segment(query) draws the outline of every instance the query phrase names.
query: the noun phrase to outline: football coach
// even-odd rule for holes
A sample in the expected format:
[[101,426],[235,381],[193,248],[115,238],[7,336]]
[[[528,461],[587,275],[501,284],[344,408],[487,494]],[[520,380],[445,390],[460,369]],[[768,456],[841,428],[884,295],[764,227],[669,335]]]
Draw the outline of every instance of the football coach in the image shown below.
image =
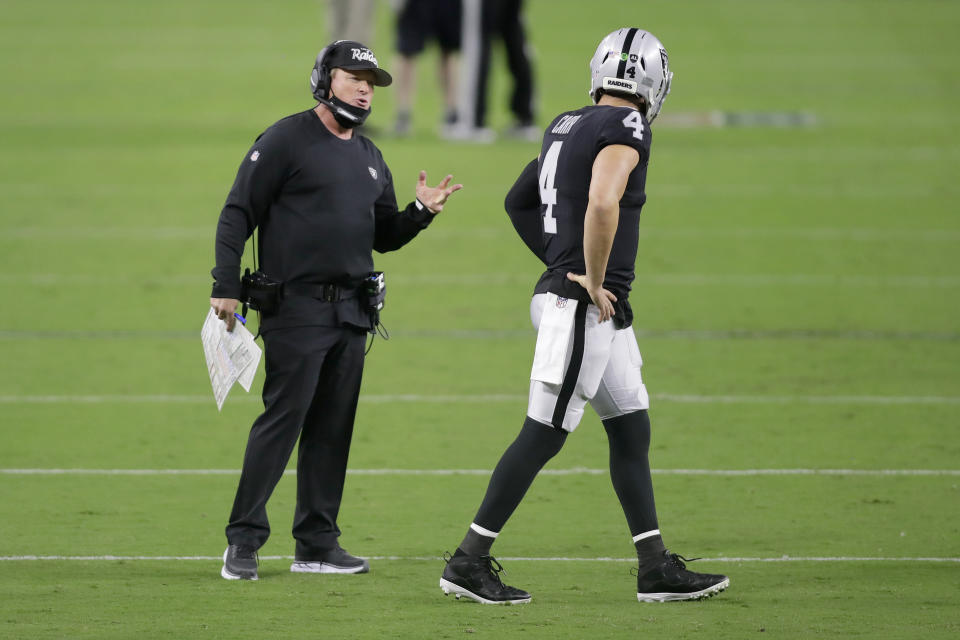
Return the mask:
[[[260,311],[265,353],[264,411],[252,424],[226,535],[228,543],[221,572],[223,579],[258,579],[257,550],[267,541],[270,531],[265,505],[283,473],[298,437],[296,506],[292,531],[297,544],[291,571],[309,573],[363,573],[369,571],[368,560],[351,555],[339,545],[338,518],[364,362],[366,335],[374,330],[384,292],[382,274],[375,273],[372,253],[398,250],[430,224],[452,193],[463,187],[446,176],[435,188],[426,185],[426,171],[419,172],[415,200],[399,211],[392,176],[378,147],[354,130],[369,116],[375,87],[389,86],[392,80],[369,48],[358,42],[340,40],[319,52],[309,80],[316,107],[279,120],[263,132],[245,155],[221,213],[216,231],[214,281],[210,305],[232,331],[241,299]],[[260,265],[253,278],[239,276],[244,243],[256,230],[259,249],[253,259]]]

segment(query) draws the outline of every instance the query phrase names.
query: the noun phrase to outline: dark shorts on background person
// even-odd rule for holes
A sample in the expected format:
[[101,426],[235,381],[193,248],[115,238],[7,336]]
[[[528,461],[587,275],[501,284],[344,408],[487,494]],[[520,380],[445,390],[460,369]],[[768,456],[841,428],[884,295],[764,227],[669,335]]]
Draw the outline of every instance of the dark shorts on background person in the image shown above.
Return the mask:
[[462,3],[458,0],[407,0],[400,9],[397,20],[397,52],[407,56],[413,56],[423,51],[428,40],[435,38],[443,52],[459,51],[461,44],[461,31]]

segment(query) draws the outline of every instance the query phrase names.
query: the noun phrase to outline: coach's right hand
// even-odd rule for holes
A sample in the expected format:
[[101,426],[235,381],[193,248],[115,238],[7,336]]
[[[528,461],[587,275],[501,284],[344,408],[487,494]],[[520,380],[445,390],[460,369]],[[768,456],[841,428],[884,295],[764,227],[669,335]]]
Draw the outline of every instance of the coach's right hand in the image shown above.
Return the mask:
[[458,183],[451,186],[452,175],[448,174],[436,187],[429,187],[426,183],[427,175],[426,171],[420,170],[416,187],[416,194],[418,199],[427,209],[432,215],[436,215],[442,211],[447,200],[453,193],[463,188],[463,185]]
[[239,299],[210,298],[210,304],[218,318],[226,323],[228,331],[232,332],[236,323],[236,318],[234,314],[239,304]]

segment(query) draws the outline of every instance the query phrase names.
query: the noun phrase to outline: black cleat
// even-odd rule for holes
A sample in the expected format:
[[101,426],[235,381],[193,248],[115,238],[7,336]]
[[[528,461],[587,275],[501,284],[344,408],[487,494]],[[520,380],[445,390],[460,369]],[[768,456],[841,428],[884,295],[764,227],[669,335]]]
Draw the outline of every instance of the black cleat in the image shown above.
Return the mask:
[[637,588],[637,597],[639,602],[658,602],[692,600],[708,598],[726,589],[731,581],[723,575],[688,572],[684,561],[693,561],[679,555],[664,551],[663,561],[638,573]]
[[353,556],[339,546],[314,556],[301,558],[297,557],[290,567],[291,572],[302,573],[346,574],[367,573],[370,569],[368,560]]
[[258,580],[258,559],[255,547],[247,545],[236,545],[230,544],[225,551],[223,558],[224,563],[220,573],[223,578],[229,580]]
[[482,604],[522,604],[531,602],[531,595],[525,591],[503,584],[499,576],[503,569],[497,560],[489,555],[473,556],[463,554],[445,558],[447,563],[439,583],[445,595],[454,594],[457,600],[464,596]]

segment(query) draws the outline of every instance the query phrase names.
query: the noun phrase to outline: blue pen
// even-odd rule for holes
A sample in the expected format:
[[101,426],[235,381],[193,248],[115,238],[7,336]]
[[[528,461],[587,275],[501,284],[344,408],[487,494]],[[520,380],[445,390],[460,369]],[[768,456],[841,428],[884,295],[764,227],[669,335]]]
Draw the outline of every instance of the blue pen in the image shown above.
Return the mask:
[[246,321],[244,317],[237,313],[234,313],[235,318],[240,321],[243,325],[245,325]]

